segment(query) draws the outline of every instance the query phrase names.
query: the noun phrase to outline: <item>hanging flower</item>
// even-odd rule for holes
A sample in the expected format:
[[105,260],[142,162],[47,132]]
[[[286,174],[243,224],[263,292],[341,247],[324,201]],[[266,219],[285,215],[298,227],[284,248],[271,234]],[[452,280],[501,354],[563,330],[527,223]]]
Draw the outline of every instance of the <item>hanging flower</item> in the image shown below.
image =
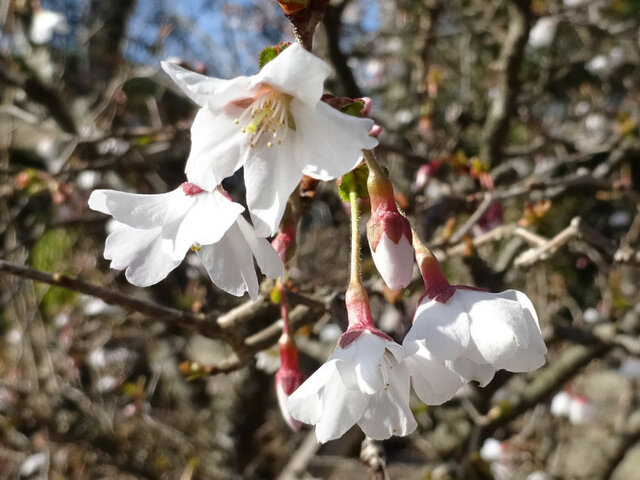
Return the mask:
[[[477,380],[484,387],[493,377],[496,370],[503,369],[514,372],[527,372],[537,369],[545,363],[546,347],[542,338],[535,309],[526,295],[516,290],[508,290],[497,294],[478,290],[472,287],[450,285],[444,276],[435,257],[414,238],[416,254],[427,292],[419,304],[414,316],[413,325],[403,341],[407,354],[419,359],[427,351],[432,359],[438,359],[465,381]],[[411,370],[412,378],[417,392],[416,382],[420,382],[420,376]]]
[[258,235],[266,236],[274,233],[283,214],[287,200],[304,174],[320,180],[334,179],[353,169],[358,162],[362,149],[371,149],[377,145],[377,140],[367,135],[374,122],[369,119],[357,118],[340,112],[321,101],[324,80],[329,76],[331,69],[326,63],[311,54],[298,44],[291,44],[253,76],[225,80],[210,78],[185,70],[174,64],[163,62],[162,67],[189,97],[201,107],[196,116],[191,131],[192,146],[186,167],[187,178],[208,190],[215,188],[222,180],[243,166],[247,195],[247,203]]
[[241,215],[244,207],[233,202],[219,190],[208,192],[191,183],[185,183],[170,193],[150,195],[134,194],[109,190],[95,190],[88,199],[90,208],[113,216],[119,223],[111,234],[107,237],[104,255],[115,269],[126,269],[126,279],[136,286],[148,286],[157,283],[181,263],[190,248],[196,251],[214,284],[230,294],[240,296],[247,292],[254,299],[257,295],[259,287],[253,261],[255,255],[259,267],[267,276],[275,278],[283,273],[283,265],[277,254],[266,240],[257,236],[251,226]]
[[367,186],[371,204],[372,215],[367,224],[367,236],[375,265],[386,284],[392,290],[398,290],[404,288],[410,283],[413,273],[414,253],[410,223],[407,218],[400,214],[396,205],[392,184],[374,161],[368,161],[369,173],[367,181]]
[[403,348],[374,326],[364,289],[360,286],[354,288],[353,284],[347,292],[347,308],[349,316],[349,329],[341,336],[338,346],[326,362],[289,397],[288,408],[293,417],[305,423],[316,425],[316,438],[322,443],[338,438],[357,423],[366,435],[379,441],[394,435],[407,435],[416,428],[416,423],[409,406],[410,383],[406,365],[402,362],[404,355]]

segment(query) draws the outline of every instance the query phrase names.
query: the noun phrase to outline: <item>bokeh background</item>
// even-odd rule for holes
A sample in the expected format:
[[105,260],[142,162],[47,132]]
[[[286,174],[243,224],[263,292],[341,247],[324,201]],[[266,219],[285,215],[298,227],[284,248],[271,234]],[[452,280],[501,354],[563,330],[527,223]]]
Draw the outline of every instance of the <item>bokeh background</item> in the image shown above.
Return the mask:
[[[383,129],[378,155],[397,188],[397,200],[440,259],[450,280],[496,291],[512,287],[527,292],[536,307],[549,351],[547,366],[525,376],[500,372],[486,389],[470,384],[443,407],[411,403],[420,426],[411,436],[362,446],[363,434],[356,428],[326,446],[317,445],[312,429],[291,433],[279,414],[273,386],[280,310],[270,302],[268,280],[257,303],[224,294],[211,284],[202,268],[190,257],[161,283],[145,290],[131,286],[101,258],[109,219],[88,209],[87,198],[95,187],[149,193],[164,192],[182,183],[195,107],[159,69],[159,61],[171,57],[197,71],[224,78],[255,73],[260,49],[294,37],[276,0],[118,0],[0,0],[0,478],[101,479],[268,479],[272,478],[517,479],[640,479],[640,338],[639,247],[640,207],[640,0],[345,0],[329,2],[314,40],[314,53],[330,62],[335,72],[325,87],[335,95],[373,98],[372,116]],[[291,264],[291,306],[303,368],[309,375],[328,356],[345,323],[344,294],[348,273],[348,216],[332,182],[303,199],[306,211],[299,224],[297,253]],[[419,277],[404,292],[387,292],[375,270],[363,235],[364,274],[378,324],[401,341],[422,291]],[[154,310],[136,313],[115,293],[188,312],[184,318]],[[36,271],[62,273],[81,280],[70,289],[25,279]],[[244,196],[241,172],[224,184],[239,202]],[[88,283],[104,287],[110,304],[85,293]]]

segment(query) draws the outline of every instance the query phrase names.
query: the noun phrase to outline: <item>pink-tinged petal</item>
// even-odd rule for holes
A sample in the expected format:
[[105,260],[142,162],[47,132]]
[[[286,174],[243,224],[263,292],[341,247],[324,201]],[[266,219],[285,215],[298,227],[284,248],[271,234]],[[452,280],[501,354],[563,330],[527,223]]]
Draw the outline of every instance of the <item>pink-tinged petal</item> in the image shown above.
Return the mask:
[[246,135],[241,132],[241,126],[234,124],[234,118],[223,112],[214,114],[207,108],[203,108],[198,111],[191,129],[191,149],[185,169],[186,174],[189,181],[208,191],[212,191],[221,183],[223,179],[230,176],[243,165],[250,151],[245,145],[247,141]]
[[413,271],[414,255],[414,248],[403,234],[396,245],[384,232],[375,250],[371,249],[371,254],[377,269],[388,287],[392,290],[398,290],[404,288],[410,283]]
[[485,386],[492,380],[496,370],[494,366],[484,363],[476,363],[464,357],[460,357],[452,361],[447,362],[448,366],[462,377],[466,382],[473,381],[477,381],[481,387]]
[[468,345],[470,337],[470,320],[465,307],[458,299],[459,292],[455,293],[446,304],[431,300],[425,299],[419,304],[414,317],[413,325],[407,334],[404,343],[417,340],[424,340],[427,349],[438,357],[447,360],[452,360],[461,355]]
[[345,387],[339,375],[335,374],[326,385],[322,392],[322,417],[316,426],[316,437],[319,442],[324,443],[333,439],[339,438],[361,418],[368,405],[371,396],[360,392],[359,390],[352,390]]
[[377,147],[378,141],[374,138],[369,136],[368,132],[373,125],[373,120],[355,117],[343,113],[320,101],[313,109],[293,99],[290,104],[290,110],[296,124],[295,139],[295,161],[303,168],[303,173],[317,179],[324,180],[329,180],[337,178],[352,170],[361,161],[362,149],[371,149]]
[[287,402],[289,397],[284,391],[281,385],[277,384],[276,387],[276,391],[279,405],[281,413],[285,421],[290,428],[294,431],[298,431],[303,423],[298,420],[294,419],[289,412],[287,406]]
[[180,260],[173,260],[163,252],[161,242],[161,229],[136,229],[124,224],[118,224],[112,233],[106,239],[104,255],[106,259],[111,260],[111,268],[121,270],[126,269],[125,275],[128,281],[136,286],[145,287],[158,283],[180,264]]
[[213,78],[202,75],[183,68],[176,64],[171,62],[163,61],[161,64],[162,68],[183,91],[190,98],[201,107],[209,104],[213,108],[221,108],[225,105],[237,99],[243,99],[251,96],[250,87],[250,77],[238,77],[228,80]]
[[265,239],[257,236],[253,228],[243,217],[237,217],[237,224],[243,234],[245,239],[257,261],[258,266],[263,274],[270,278],[284,277],[284,265],[278,254],[269,242]]
[[376,440],[384,440],[393,435],[404,436],[414,431],[417,426],[415,419],[411,411],[409,402],[410,388],[409,376],[405,364],[396,364],[391,374],[389,386],[372,397],[367,408],[362,417],[357,423],[366,435]]
[[235,296],[241,296],[247,291],[252,299],[256,299],[258,292],[258,283],[252,254],[248,254],[247,244],[241,231],[237,225],[233,225],[227,232],[220,241],[214,244],[202,246],[198,252],[200,259],[214,284],[223,290]]
[[135,228],[145,229],[158,227],[171,222],[184,215],[195,201],[193,197],[187,197],[180,187],[174,191],[162,194],[135,194],[110,190],[96,190],[92,192],[88,204],[91,209],[112,215],[115,220]]
[[412,379],[413,386],[416,393],[422,402],[429,405],[439,405],[451,399],[462,386],[462,382],[459,375],[447,368],[442,361],[434,358],[421,341],[414,342],[418,348],[414,354],[406,358],[404,362]]
[[282,145],[262,148],[254,153],[246,163],[244,167],[244,174],[246,190],[246,199],[256,233],[259,237],[266,237],[274,234],[281,220],[289,197],[303,176],[292,160],[289,144],[284,141]]
[[273,60],[263,67],[259,73],[252,77],[252,83],[255,87],[261,83],[265,83],[280,91],[290,95],[302,102],[312,106],[319,102],[323,92],[324,81],[331,73],[331,69],[327,63],[307,51],[295,42],[288,47]]

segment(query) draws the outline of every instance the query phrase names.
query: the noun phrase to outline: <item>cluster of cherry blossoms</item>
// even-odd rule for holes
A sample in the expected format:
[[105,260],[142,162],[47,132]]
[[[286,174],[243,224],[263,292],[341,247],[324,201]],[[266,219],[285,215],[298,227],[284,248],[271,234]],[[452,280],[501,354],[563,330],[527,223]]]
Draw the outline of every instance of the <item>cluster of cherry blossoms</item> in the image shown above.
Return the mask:
[[[159,282],[182,261],[189,249],[196,251],[214,284],[229,293],[240,296],[248,292],[252,299],[258,295],[258,283],[250,251],[264,275],[277,279],[283,272],[282,262],[265,237],[275,234],[282,217],[289,197],[304,175],[321,180],[335,179],[351,170],[359,163],[362,149],[375,147],[378,141],[368,134],[374,122],[342,113],[321,101],[324,82],[331,71],[327,64],[308,52],[297,43],[285,49],[254,76],[224,80],[206,77],[164,61],[162,67],[183,91],[200,106],[191,130],[191,149],[185,170],[188,181],[169,194],[143,195],[106,190],[94,190],[88,202],[92,209],[111,215],[120,225],[107,237],[105,255],[115,269],[126,269],[127,279],[136,286],[148,286]],[[253,225],[241,215],[245,208],[232,200],[220,183],[240,168],[244,169],[247,205]]]
[[[165,278],[192,250],[197,254],[214,284],[230,294],[257,297],[259,286],[253,260],[267,277],[284,278],[285,264],[295,238],[295,225],[280,225],[289,199],[304,175],[324,181],[345,176],[365,160],[367,174],[365,193],[370,199],[372,215],[367,225],[367,235],[374,263],[390,290],[401,290],[411,282],[416,260],[427,290],[416,308],[413,325],[400,344],[375,326],[360,272],[358,198],[364,196],[353,179],[343,178],[340,188],[349,198],[352,217],[352,247],[351,278],[346,297],[349,325],[328,360],[304,382],[298,363],[293,332],[289,331],[285,297],[282,282],[282,314],[285,326],[279,344],[281,366],[276,376],[276,388],[282,412],[291,428],[298,429],[301,422],[316,425],[316,437],[321,443],[339,437],[356,423],[370,438],[379,439],[409,434],[418,426],[411,410],[411,386],[421,401],[435,406],[452,398],[465,383],[474,380],[484,387],[499,369],[528,373],[544,364],[546,351],[534,307],[525,294],[511,289],[495,295],[472,287],[450,285],[432,253],[418,240],[407,218],[396,207],[393,188],[371,151],[377,144],[373,121],[364,117],[370,104],[362,101],[358,115],[350,115],[322,100],[324,83],[330,72],[329,66],[296,43],[284,48],[255,75],[227,80],[209,78],[165,62],[161,67],[199,107],[191,131],[191,150],[185,166],[186,182],[167,194],[144,195],[106,190],[93,191],[88,203],[92,209],[111,215],[118,223],[106,240],[104,257],[111,260],[112,268],[126,270],[126,278],[137,286],[149,286]],[[229,196],[220,183],[243,167],[248,219],[243,216],[245,208]]]

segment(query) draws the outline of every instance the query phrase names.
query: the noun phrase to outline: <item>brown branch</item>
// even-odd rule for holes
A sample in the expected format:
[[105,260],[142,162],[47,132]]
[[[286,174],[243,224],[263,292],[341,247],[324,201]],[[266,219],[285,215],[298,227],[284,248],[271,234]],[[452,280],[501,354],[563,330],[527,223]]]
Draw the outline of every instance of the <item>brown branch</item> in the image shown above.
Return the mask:
[[308,6],[296,13],[289,14],[285,14],[291,23],[297,40],[306,50],[312,51],[313,36],[317,25],[323,19],[328,0],[310,0]]
[[509,23],[507,35],[498,59],[496,65],[497,74],[496,95],[488,113],[483,130],[483,142],[480,148],[480,157],[483,161],[495,166],[501,161],[503,147],[509,127],[511,117],[515,108],[515,102],[520,89],[519,71],[524,57],[524,52],[532,22],[532,17],[530,8],[531,0],[506,0],[509,16]]
[[28,266],[0,260],[0,271],[20,277],[25,278],[55,286],[62,287],[99,298],[109,304],[121,306],[127,309],[154,317],[154,319],[169,323],[176,323],[186,328],[196,331],[206,337],[228,341],[232,345],[238,345],[238,339],[228,331],[223,330],[215,320],[211,320],[201,314],[194,314],[130,296],[111,289],[99,286],[58,273],[50,273],[37,270]]
[[327,6],[323,23],[327,38],[328,55],[336,71],[336,73],[344,89],[346,96],[353,98],[358,98],[364,96],[356,81],[354,74],[348,64],[348,58],[342,51],[339,44],[342,26],[341,17],[344,9],[348,2],[344,1],[339,4]]

